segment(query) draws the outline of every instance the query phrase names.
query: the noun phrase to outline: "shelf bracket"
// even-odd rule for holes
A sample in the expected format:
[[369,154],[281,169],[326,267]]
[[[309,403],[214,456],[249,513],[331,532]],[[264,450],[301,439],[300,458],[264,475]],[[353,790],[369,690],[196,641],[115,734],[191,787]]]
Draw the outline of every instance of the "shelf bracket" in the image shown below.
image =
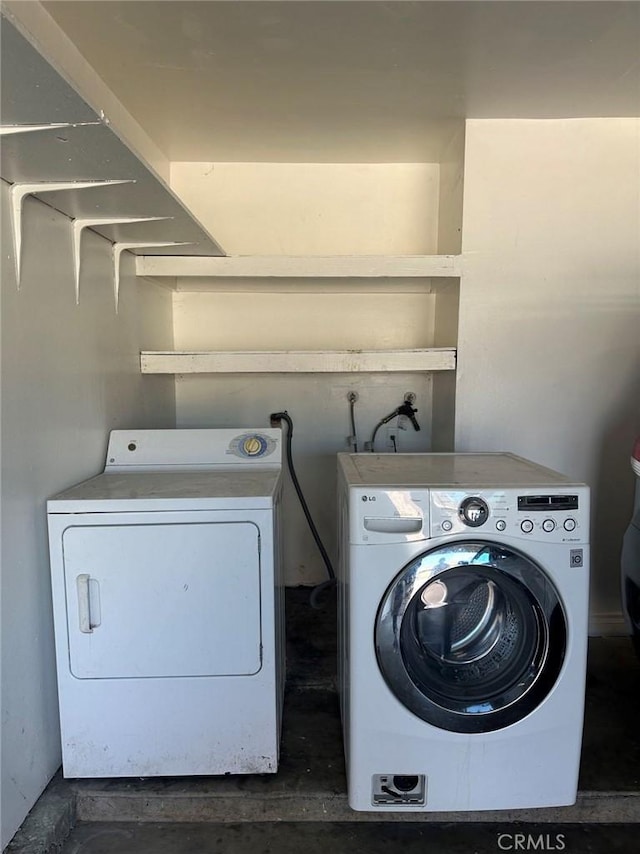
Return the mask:
[[35,132],[39,132],[64,128],[72,128],[84,126],[101,125],[101,121],[90,122],[72,123],[67,122],[61,123],[37,124],[9,125],[0,125],[0,137],[10,135]]
[[74,267],[76,304],[79,304],[80,278],[81,254],[81,237],[84,229],[99,226],[123,225],[135,223],[168,220],[173,219],[173,217],[161,216],[150,216],[152,217],[87,218],[73,220],[72,232]]
[[133,179],[121,179],[119,180],[100,180],[69,182],[45,182],[27,183],[17,182],[12,185],[10,190],[11,198],[11,214],[17,286],[20,290],[22,251],[22,214],[24,198],[29,195],[60,191],[85,189],[127,183],[134,183]]
[[173,241],[165,242],[152,242],[145,241],[141,242],[117,242],[112,245],[113,261],[113,272],[114,294],[116,313],[118,312],[119,295],[120,285],[120,264],[121,254],[125,251],[142,248],[153,248],[194,245],[192,242],[177,242]]

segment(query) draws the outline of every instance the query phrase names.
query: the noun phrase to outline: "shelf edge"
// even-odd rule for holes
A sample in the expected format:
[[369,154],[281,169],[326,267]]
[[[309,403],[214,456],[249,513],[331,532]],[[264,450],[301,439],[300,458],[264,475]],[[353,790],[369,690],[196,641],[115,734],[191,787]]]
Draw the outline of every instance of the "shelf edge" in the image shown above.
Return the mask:
[[169,276],[174,277],[279,278],[365,278],[392,277],[403,278],[460,277],[461,255],[374,256],[232,256],[216,257],[194,256],[151,256],[139,255],[136,260],[136,272],[138,276],[151,277]]
[[456,369],[456,348],[431,348],[429,349],[373,351],[348,350],[294,351],[184,351],[180,352],[158,351],[142,351],[140,355],[141,373],[147,374],[238,373],[321,373],[412,372],[447,371]]

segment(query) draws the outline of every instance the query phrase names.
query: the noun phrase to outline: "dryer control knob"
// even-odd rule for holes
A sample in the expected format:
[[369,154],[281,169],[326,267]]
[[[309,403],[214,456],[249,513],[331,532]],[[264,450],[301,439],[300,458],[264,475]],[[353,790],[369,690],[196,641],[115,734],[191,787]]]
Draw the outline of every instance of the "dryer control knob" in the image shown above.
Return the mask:
[[496,521],[496,529],[500,532],[501,532],[505,531],[507,524],[505,520],[504,519],[500,519]]
[[450,520],[446,519],[441,523],[441,527],[443,531],[448,532],[452,530],[453,524]]
[[523,533],[530,533],[534,530],[534,525],[532,521],[528,519],[526,519],[521,522],[521,529]]
[[577,525],[576,520],[570,517],[565,520],[563,526],[567,532],[571,532],[575,530]]
[[258,436],[250,436],[245,438],[242,444],[242,449],[245,454],[250,457],[259,455],[263,449],[263,444]]
[[545,519],[542,524],[542,528],[544,532],[550,533],[555,529],[556,525],[554,520],[550,519]]

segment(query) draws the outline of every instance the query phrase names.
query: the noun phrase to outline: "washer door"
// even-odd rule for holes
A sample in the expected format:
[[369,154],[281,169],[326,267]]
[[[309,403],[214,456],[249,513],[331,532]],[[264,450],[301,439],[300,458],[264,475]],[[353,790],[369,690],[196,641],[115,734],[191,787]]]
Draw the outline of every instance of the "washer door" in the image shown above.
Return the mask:
[[538,706],[551,690],[560,673],[566,649],[567,623],[558,593],[542,569],[524,555],[492,542],[457,542],[427,551],[404,568],[386,591],[376,619],[375,642],[379,667],[390,689],[407,708],[425,721],[450,731],[472,733],[497,730],[517,722]]

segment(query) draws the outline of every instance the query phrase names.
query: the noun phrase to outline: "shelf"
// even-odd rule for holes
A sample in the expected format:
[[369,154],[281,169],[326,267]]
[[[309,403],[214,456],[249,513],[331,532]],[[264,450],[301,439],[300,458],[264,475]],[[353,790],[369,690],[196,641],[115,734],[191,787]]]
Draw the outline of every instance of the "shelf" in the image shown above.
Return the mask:
[[[30,12],[41,4],[9,4],[10,18],[2,17],[1,38],[3,92],[1,124],[6,127],[1,141],[0,176],[19,191],[22,184],[35,196],[42,192],[42,201],[73,219],[89,219],[96,222],[90,228],[113,243],[128,243],[133,252],[187,254],[219,255],[224,251],[194,217],[154,168],[125,142],[109,116],[90,106],[32,44],[33,37],[12,13]],[[146,242],[155,246],[147,249],[133,247]],[[119,113],[114,100],[109,105],[110,112]],[[160,242],[185,244],[178,246],[160,246]],[[114,225],[97,222],[118,219]],[[64,183],[71,185],[65,189],[53,189]],[[86,186],[89,182],[105,182],[91,187]]]
[[245,256],[199,257],[140,254],[136,260],[136,271],[139,276],[157,278],[161,277],[238,278],[413,278],[460,277],[460,255],[392,256]]
[[319,373],[414,372],[445,371],[456,370],[456,348],[431,348],[427,349],[377,351],[346,350],[342,351],[263,351],[259,352],[171,351],[141,351],[141,370],[143,374],[239,373]]

